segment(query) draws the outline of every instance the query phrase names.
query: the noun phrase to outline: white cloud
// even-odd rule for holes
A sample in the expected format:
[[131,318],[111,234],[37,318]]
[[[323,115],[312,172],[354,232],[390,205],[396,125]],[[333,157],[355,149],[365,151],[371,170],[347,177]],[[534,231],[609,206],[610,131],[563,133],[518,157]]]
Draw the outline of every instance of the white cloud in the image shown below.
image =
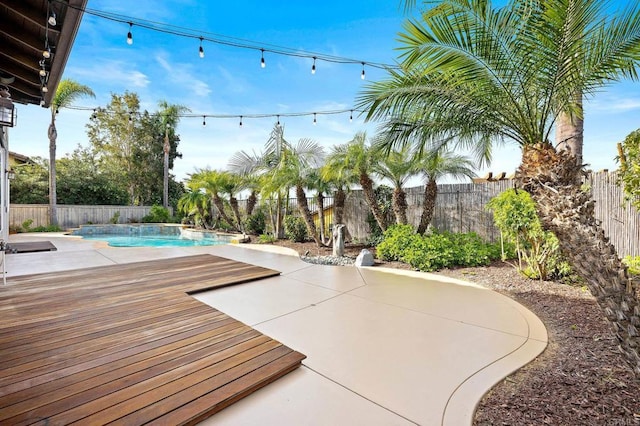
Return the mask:
[[604,98],[602,99],[589,102],[586,109],[600,112],[619,113],[640,109],[640,98],[628,98],[614,97]]
[[184,63],[170,63],[165,53],[156,55],[155,59],[166,72],[166,77],[170,82],[199,97],[207,97],[212,91],[207,83],[196,77],[192,65]]
[[132,65],[121,61],[102,61],[98,64],[91,66],[84,65],[80,67],[69,69],[69,73],[90,82],[92,81],[108,87],[123,87],[127,88],[131,86],[141,88],[147,87],[150,83],[149,77],[145,74],[137,70],[132,70]]

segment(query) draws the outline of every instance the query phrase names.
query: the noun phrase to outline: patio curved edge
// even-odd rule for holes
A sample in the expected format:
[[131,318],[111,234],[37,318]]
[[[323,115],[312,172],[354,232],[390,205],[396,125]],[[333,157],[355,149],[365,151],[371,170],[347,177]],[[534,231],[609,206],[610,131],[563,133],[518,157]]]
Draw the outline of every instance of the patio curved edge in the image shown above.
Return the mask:
[[543,323],[534,313],[514,300],[509,298],[515,307],[527,322],[529,326],[529,335],[521,346],[512,352],[487,365],[470,376],[456,388],[449,398],[443,412],[442,425],[446,426],[471,425],[478,405],[487,392],[502,380],[531,362],[545,350],[548,344],[548,336],[546,328]]

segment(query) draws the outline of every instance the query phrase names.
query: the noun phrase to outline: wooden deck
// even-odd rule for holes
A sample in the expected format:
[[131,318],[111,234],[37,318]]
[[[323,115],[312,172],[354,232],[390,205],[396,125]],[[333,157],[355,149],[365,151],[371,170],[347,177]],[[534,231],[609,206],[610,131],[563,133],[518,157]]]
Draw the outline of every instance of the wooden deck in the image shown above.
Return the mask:
[[150,422],[169,425],[192,424],[204,419],[298,367],[305,356],[191,297],[187,294],[280,274],[276,271],[208,255],[194,256],[12,278],[7,286],[0,288],[0,424],[102,424],[110,422],[132,425]]

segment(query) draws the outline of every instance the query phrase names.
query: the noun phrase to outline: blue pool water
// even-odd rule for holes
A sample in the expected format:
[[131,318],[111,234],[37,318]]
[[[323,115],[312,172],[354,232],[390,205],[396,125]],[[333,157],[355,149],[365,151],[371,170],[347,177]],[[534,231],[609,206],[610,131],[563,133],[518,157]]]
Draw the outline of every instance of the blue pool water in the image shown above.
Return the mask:
[[179,235],[146,235],[135,236],[106,234],[99,235],[83,235],[83,238],[89,240],[98,240],[108,242],[109,246],[116,247],[181,247],[204,246],[227,244],[228,242],[211,238],[195,239],[184,238]]

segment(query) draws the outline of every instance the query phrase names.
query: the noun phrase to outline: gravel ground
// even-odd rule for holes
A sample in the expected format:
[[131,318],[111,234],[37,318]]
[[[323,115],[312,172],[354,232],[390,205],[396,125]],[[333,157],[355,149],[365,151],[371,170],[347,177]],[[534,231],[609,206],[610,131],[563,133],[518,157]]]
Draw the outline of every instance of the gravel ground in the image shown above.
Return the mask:
[[[585,287],[546,281],[530,280],[518,274],[512,266],[500,263],[488,267],[466,268],[438,271],[441,274],[474,282],[504,294],[521,303],[541,318],[548,330],[549,344],[546,350],[532,362],[506,378],[489,391],[480,402],[475,415],[474,425],[640,425],[640,380],[635,377],[617,347],[617,341],[594,299]],[[331,249],[319,249],[312,243],[294,243],[279,240],[278,245],[292,248],[315,263],[330,261]],[[375,253],[374,249],[362,246],[347,246],[343,262],[353,261],[363,247]],[[406,264],[378,261],[378,265],[395,268],[410,269]]]

